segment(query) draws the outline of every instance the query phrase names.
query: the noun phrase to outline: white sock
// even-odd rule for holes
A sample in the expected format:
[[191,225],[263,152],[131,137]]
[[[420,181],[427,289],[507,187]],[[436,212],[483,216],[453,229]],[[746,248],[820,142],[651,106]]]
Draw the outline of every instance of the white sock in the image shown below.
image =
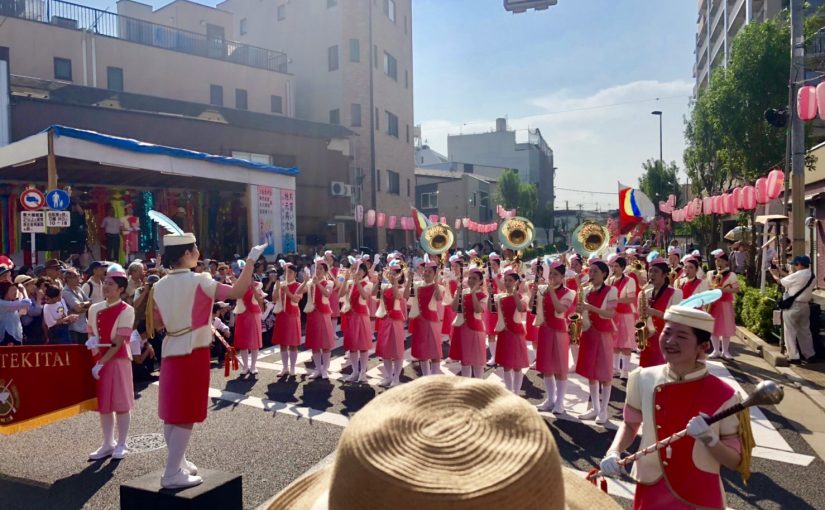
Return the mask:
[[441,369],[441,361],[439,360],[431,360],[430,364],[431,366],[431,373],[436,374],[443,374],[442,370]]
[[297,359],[297,354],[298,354],[297,350],[289,350],[289,358],[290,370],[294,372]]
[[713,349],[713,352],[721,352],[720,349],[720,341],[719,337],[713,336],[711,336],[711,341]]
[[611,394],[612,386],[611,382],[606,384],[602,384],[601,393],[600,410],[605,414],[609,412],[609,403]]
[[422,376],[429,376],[431,372],[430,371],[430,361],[428,360],[421,360],[420,363],[421,368]]
[[600,411],[600,399],[599,382],[589,382],[590,396],[593,411],[598,415]]
[[520,369],[513,371],[513,392],[518,394],[521,390],[524,374]]
[[397,359],[392,361],[393,369],[392,376],[394,382],[400,382],[400,377],[402,373],[403,369],[403,359]]
[[130,423],[130,412],[123,413],[116,413],[117,429],[117,447],[124,447],[127,439]]
[[394,374],[393,365],[393,361],[385,358],[383,361],[384,373],[384,379],[392,381]]
[[463,365],[461,367],[461,376],[466,377],[472,377],[472,367]]
[[567,380],[557,380],[556,383],[555,409],[564,409],[564,400],[566,392],[566,389],[568,382]]
[[358,367],[359,357],[357,352],[355,351],[347,351],[349,354],[350,366],[351,364],[352,371],[351,375],[357,374],[358,372]]
[[324,375],[328,375],[327,370],[328,372],[330,361],[331,355],[331,351],[323,351],[321,356],[322,360],[322,372]]
[[555,402],[556,396],[556,392],[555,377],[551,375],[549,376],[545,376],[544,379],[546,390],[546,398],[548,402]]
[[577,363],[578,356],[579,350],[579,345],[571,345],[570,348],[571,349],[572,361],[574,365]]
[[282,363],[283,369],[284,370],[288,370],[289,351],[288,351],[284,349],[280,351],[280,355]]
[[359,372],[359,376],[365,376],[367,369],[368,365],[369,351],[361,351],[359,357],[360,361]]
[[490,359],[495,360],[495,352],[496,350],[497,340],[488,340],[489,347],[490,351]]
[[722,353],[725,354],[730,354],[730,346],[731,338],[729,337],[723,337],[721,338],[722,346]]
[[175,475],[180,469],[192,433],[192,429],[173,425],[169,433],[169,439],[167,443],[168,456],[164,476],[169,477]]
[[249,359],[248,361],[249,350],[245,349],[243,349],[242,351],[241,349],[241,355],[243,368],[244,372],[249,370]]
[[258,355],[258,349],[254,349],[250,351],[251,359],[251,363],[250,367],[253,372],[256,370],[256,366]]
[[472,367],[473,374],[475,378],[477,378],[481,379],[484,377],[485,369],[484,365],[477,365]]
[[321,353],[316,351],[313,351],[312,355],[312,359],[314,364],[314,371],[317,373],[321,373],[322,367],[322,360]]
[[114,432],[115,420],[114,413],[100,413],[100,420],[103,438],[103,447],[109,449],[114,442]]
[[503,373],[503,379],[505,387],[508,391],[512,391],[513,385],[513,375],[512,371],[508,370],[504,370]]
[[619,371],[620,369],[620,356],[618,353],[614,353],[613,360],[613,365],[614,371]]
[[630,360],[631,358],[630,354],[622,354],[620,355],[621,363],[621,369],[624,374],[625,374],[630,371],[631,368],[630,364]]

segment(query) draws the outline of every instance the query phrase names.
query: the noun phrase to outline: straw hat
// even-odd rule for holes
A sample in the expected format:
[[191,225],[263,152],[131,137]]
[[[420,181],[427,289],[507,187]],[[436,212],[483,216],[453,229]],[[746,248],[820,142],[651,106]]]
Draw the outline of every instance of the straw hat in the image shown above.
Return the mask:
[[620,508],[612,499],[578,474],[563,468],[554,439],[544,421],[529,403],[495,384],[483,380],[442,376],[430,376],[399,386],[376,397],[355,415],[341,437],[334,464],[299,478],[269,502],[268,510],[343,510],[404,509],[451,510],[494,508],[585,510]]

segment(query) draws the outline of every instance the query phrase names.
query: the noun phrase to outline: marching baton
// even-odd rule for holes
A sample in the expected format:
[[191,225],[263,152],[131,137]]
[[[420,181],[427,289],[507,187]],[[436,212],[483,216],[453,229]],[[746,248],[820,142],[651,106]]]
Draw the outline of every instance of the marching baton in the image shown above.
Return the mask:
[[[755,391],[742,402],[705,419],[708,425],[718,422],[747,408],[754,406],[775,405],[782,401],[784,394],[784,389],[773,381],[764,380],[756,386]],[[687,435],[687,428],[672,435],[618,461],[619,466],[625,467],[641,457],[650,454],[666,447]],[[595,469],[585,476],[589,481],[593,481],[600,476],[604,476],[601,471]]]

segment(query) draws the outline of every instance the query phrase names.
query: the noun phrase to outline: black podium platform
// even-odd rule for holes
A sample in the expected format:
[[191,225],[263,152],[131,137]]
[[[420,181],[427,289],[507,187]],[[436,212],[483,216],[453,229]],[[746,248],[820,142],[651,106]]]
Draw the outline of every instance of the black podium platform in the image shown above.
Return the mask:
[[159,470],[129,481],[120,486],[120,509],[125,510],[184,510],[208,508],[219,508],[223,510],[239,510],[243,509],[242,492],[242,479],[241,475],[205,469],[200,469],[198,473],[204,480],[202,484],[191,488],[170,490],[161,488],[160,481],[164,470]]

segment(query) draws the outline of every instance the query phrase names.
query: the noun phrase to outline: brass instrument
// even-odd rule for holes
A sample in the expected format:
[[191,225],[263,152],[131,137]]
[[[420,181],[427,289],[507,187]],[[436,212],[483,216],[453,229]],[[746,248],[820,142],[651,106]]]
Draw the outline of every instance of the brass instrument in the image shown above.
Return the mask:
[[717,270],[714,275],[711,281],[711,289],[719,289],[723,287],[724,274]]
[[584,306],[584,291],[583,287],[581,287],[576,291],[577,297],[577,311],[569,316],[568,332],[571,345],[578,345],[581,339],[581,335],[583,331],[584,323],[584,317],[583,313],[578,311],[580,309]]
[[519,216],[503,221],[498,230],[500,242],[507,248],[517,252],[526,248],[532,243],[535,235],[535,230],[531,221],[525,218]]
[[670,273],[669,271],[668,278],[670,283],[673,288],[679,288],[681,287],[681,283],[679,283],[680,279],[676,270],[676,269],[671,268]]
[[634,326],[635,332],[635,338],[637,346],[640,351],[644,350],[648,346],[649,340],[648,320],[649,318],[649,304],[645,289],[642,289],[639,295],[639,320],[635,322]]
[[585,221],[576,228],[572,235],[572,245],[576,252],[586,258],[593,254],[598,254],[603,251],[608,247],[610,237],[610,233],[606,227],[592,221]]
[[450,227],[441,223],[435,223],[427,226],[423,231],[420,237],[419,242],[420,247],[427,253],[431,255],[441,255],[448,251],[454,242],[454,233]]

